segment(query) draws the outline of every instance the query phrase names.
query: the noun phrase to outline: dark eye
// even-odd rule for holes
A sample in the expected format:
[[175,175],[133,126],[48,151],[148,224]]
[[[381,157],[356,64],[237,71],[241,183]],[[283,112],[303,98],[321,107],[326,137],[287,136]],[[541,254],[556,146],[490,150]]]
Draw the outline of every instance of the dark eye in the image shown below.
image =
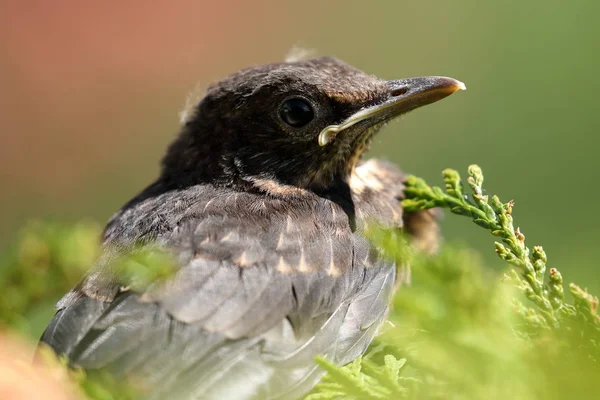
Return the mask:
[[298,98],[294,98],[286,101],[280,106],[279,113],[280,118],[287,124],[293,127],[298,128],[306,125],[314,119],[314,112],[312,107],[306,100]]

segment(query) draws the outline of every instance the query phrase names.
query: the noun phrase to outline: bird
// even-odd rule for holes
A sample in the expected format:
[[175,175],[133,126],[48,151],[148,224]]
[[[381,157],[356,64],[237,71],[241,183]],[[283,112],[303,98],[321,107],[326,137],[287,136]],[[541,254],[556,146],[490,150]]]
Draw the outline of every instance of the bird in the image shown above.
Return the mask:
[[[136,378],[144,383],[144,399],[296,399],[310,391],[323,374],[314,361],[318,355],[342,366],[364,353],[384,322],[392,293],[411,279],[408,267],[387,258],[382,250],[368,240],[367,227],[375,225],[399,235],[407,234],[414,246],[433,252],[440,234],[435,211],[404,213],[401,206],[405,175],[396,165],[377,159],[362,160],[375,134],[390,120],[466,88],[462,82],[448,77],[430,76],[386,81],[366,73],[332,56],[258,65],[238,71],[209,86],[183,122],[179,132],[166,151],[158,178],[122,207],[107,223],[102,240],[102,253],[79,284],[58,301],[56,313],[40,339],[73,365],[89,371],[105,370],[122,379]],[[173,274],[142,289],[126,286],[111,263],[115,257],[149,245],[173,254],[177,267]]]

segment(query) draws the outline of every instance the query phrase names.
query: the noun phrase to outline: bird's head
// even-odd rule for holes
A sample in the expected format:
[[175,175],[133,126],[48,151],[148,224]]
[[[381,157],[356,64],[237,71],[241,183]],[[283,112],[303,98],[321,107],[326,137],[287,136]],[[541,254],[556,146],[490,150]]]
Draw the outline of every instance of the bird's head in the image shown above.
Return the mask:
[[163,175],[181,182],[195,183],[210,181],[226,182],[266,180],[313,190],[323,190],[338,179],[347,180],[357,162],[365,151],[374,135],[383,124],[398,116],[441,99],[465,87],[460,81],[444,77],[425,77],[386,81],[365,73],[335,58],[324,57],[309,60],[265,65],[242,70],[211,86],[184,124],[181,134],[171,146],[163,164]]

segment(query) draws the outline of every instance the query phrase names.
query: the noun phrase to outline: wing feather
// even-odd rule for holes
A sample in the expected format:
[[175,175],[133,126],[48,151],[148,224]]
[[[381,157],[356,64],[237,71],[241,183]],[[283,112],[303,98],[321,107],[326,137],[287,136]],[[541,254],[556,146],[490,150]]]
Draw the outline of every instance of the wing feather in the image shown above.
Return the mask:
[[[73,362],[86,368],[106,368],[119,375],[143,376],[153,389],[147,398],[236,398],[245,399],[293,397],[302,394],[316,382],[322,373],[313,363],[314,356],[322,354],[339,363],[349,362],[364,351],[372,339],[385,315],[396,272],[392,263],[385,262],[360,233],[351,231],[348,217],[340,207],[328,200],[309,194],[298,195],[293,205],[282,197],[234,192],[205,185],[140,198],[133,201],[111,220],[105,232],[105,247],[122,250],[140,241],[174,250],[181,266],[169,281],[155,284],[143,293],[121,292],[118,280],[107,275],[112,269],[100,264],[81,285],[63,299],[60,309],[41,339],[68,356]],[[358,222],[359,230],[368,217],[383,221],[390,227],[401,226],[401,210],[396,202],[402,185],[387,183],[381,197],[375,197],[363,181],[357,207],[365,219]],[[392,172],[387,168],[384,175],[391,182]]]

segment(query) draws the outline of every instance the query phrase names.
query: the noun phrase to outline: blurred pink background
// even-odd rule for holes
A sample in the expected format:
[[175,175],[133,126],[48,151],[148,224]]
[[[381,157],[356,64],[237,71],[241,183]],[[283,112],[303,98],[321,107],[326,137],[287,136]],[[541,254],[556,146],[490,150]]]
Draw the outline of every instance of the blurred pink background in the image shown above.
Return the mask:
[[[111,197],[102,190],[117,191],[116,186],[152,179],[164,146],[176,132],[178,107],[182,107],[187,93],[197,85],[206,85],[222,76],[247,65],[282,58],[291,45],[288,35],[273,34],[282,31],[291,32],[302,20],[302,10],[287,9],[286,2],[240,1],[165,1],[149,3],[141,1],[107,2],[53,1],[3,1],[0,6],[0,81],[1,131],[0,162],[1,203],[0,218],[4,225],[0,232],[4,236],[26,217],[38,215],[87,214],[95,212],[94,203],[110,201]],[[120,201],[140,189],[144,183],[136,183]]]

